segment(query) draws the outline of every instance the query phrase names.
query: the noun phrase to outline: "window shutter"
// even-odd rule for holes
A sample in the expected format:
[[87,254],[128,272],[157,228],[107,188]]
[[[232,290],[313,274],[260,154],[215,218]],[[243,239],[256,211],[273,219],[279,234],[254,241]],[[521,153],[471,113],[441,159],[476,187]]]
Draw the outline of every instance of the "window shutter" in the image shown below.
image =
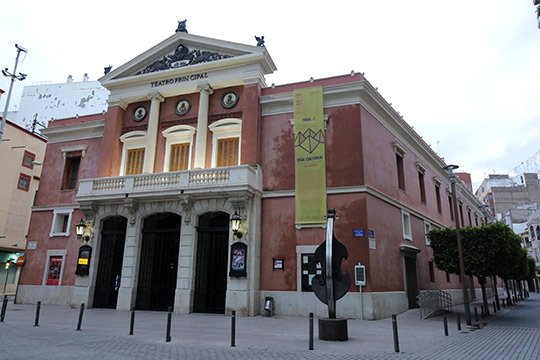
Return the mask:
[[142,172],[144,158],[145,148],[139,148],[137,149],[132,149],[128,150],[127,158],[126,171],[125,170],[126,175],[130,175],[141,174]]
[[217,167],[233,166],[238,165],[239,138],[227,138],[223,139],[218,139],[218,145],[217,162],[216,160]]
[[175,144],[171,146],[169,165],[169,171],[179,171],[188,169],[189,159],[189,143],[182,143],[180,144]]

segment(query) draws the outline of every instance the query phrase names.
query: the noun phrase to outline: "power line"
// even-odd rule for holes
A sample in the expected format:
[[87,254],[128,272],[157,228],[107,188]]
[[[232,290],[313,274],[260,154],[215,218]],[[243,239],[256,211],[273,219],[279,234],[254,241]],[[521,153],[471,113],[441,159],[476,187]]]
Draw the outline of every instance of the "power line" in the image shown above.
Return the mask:
[[540,151],[537,151],[536,153],[526,160],[510,170],[509,171],[510,174],[516,175],[528,172],[533,172],[540,173],[539,167],[540,163]]

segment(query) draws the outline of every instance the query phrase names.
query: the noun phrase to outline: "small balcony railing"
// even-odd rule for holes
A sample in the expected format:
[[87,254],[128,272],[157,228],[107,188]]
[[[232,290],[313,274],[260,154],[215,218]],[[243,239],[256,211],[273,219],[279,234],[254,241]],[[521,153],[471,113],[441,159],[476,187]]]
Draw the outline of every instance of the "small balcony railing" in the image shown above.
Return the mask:
[[150,196],[166,196],[172,193],[201,193],[222,191],[246,190],[250,188],[254,190],[262,190],[262,179],[260,167],[254,165],[240,165],[240,166],[172,172],[97,178],[80,180],[76,199],[80,201],[87,200],[97,200],[103,198],[119,198],[134,195],[139,197]]

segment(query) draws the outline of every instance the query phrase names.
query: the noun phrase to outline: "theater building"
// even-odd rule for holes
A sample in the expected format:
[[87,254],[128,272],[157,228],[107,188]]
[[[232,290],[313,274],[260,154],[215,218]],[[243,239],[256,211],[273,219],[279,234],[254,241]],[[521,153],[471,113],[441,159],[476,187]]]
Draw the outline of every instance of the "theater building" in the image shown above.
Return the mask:
[[[414,307],[417,292],[427,289],[447,289],[458,303],[462,299],[459,278],[433,269],[432,254],[424,233],[433,227],[454,226],[449,192],[450,184],[442,161],[360,73],[278,86],[267,86],[264,76],[277,70],[265,46],[250,46],[178,32],[146,52],[98,79],[110,93],[106,113],[55,120],[43,132],[48,138],[40,189],[33,211],[28,237],[27,262],[22,272],[17,301],[121,309],[165,310],[171,305],[176,312],[236,313],[251,316],[261,314],[266,296],[274,299],[274,314],[287,315],[326,314],[326,308],[311,292],[311,280],[319,270],[313,260],[314,249],[325,240],[326,208],[335,208],[339,217],[335,224],[335,237],[349,249],[341,267],[352,274],[359,262],[366,267],[366,284],[361,289],[353,283],[348,292],[337,304],[337,315],[355,318],[376,319]],[[457,184],[462,225],[479,224],[479,203],[464,186]],[[74,230],[81,219],[86,226],[80,241]],[[316,118],[320,128],[304,126]],[[239,229],[233,229],[234,220],[239,220]],[[312,154],[301,158],[296,151]]]

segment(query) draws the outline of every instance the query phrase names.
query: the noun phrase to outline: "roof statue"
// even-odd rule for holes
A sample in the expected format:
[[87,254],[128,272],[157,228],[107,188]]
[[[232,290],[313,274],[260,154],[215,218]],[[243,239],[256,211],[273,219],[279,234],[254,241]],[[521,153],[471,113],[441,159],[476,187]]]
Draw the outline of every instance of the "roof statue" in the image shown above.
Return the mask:
[[257,40],[257,46],[261,47],[265,47],[264,42],[265,42],[264,40],[264,36],[259,37],[255,35],[255,39]]
[[108,65],[110,66],[104,68],[104,75],[108,74],[111,70],[112,69],[112,65]]
[[179,32],[188,33],[186,26],[187,18],[186,20],[180,21],[178,21],[178,26],[176,30],[176,32]]

